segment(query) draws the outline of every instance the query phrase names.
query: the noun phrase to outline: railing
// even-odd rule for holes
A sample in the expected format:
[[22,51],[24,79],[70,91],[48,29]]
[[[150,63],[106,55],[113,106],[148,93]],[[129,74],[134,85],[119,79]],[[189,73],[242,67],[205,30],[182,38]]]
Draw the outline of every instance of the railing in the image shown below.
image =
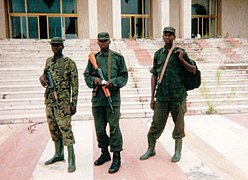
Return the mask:
[[[217,35],[217,16],[211,15],[192,15],[192,33],[195,35],[200,34],[202,38],[216,37]],[[194,20],[196,20],[196,25],[194,24]]]
[[[129,35],[130,39],[143,38],[147,38],[149,35],[150,29],[149,24],[150,16],[148,14],[144,15],[132,14],[123,14],[121,15],[122,19],[129,19]],[[141,33],[139,33],[137,32],[137,28],[141,28]],[[138,22],[139,18],[141,21],[141,25],[139,25],[140,23]]]

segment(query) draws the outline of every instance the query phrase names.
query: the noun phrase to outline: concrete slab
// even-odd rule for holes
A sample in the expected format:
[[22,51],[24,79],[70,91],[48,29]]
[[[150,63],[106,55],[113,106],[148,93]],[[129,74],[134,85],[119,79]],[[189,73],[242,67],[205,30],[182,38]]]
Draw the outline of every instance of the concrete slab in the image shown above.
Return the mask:
[[49,139],[48,143],[40,158],[38,163],[32,175],[31,180],[38,180],[51,179],[55,180],[72,179],[89,179],[87,180],[93,179],[93,154],[92,125],[92,121],[77,121],[72,123],[72,127],[74,134],[76,142],[74,146],[76,160],[76,164],[77,170],[73,173],[68,173],[67,170],[68,164],[67,159],[67,150],[65,146],[65,161],[59,162],[48,166],[44,165],[44,162],[49,159],[54,155],[54,145],[51,139]]
[[176,163],[171,163],[170,159],[174,152],[174,141],[171,134],[173,127],[173,123],[170,116],[167,125],[157,144],[156,149],[157,155],[145,161],[140,161],[139,158],[147,149],[147,140],[146,136],[151,122],[151,118],[121,119],[121,126],[124,143],[124,149],[121,153],[122,157],[122,165],[118,173],[109,175],[108,170],[111,164],[111,160],[98,168],[93,165],[93,161],[99,156],[100,151],[97,146],[93,120],[73,121],[73,129],[76,140],[75,149],[77,170],[73,173],[67,173],[67,151],[65,148],[65,161],[46,166],[43,163],[54,154],[54,147],[49,135],[46,124],[40,124],[33,126],[26,124],[16,125],[8,131],[9,125],[2,125],[0,128],[1,139],[0,150],[0,179],[29,179],[36,180],[51,179],[55,180],[74,179],[98,180],[125,179],[137,180],[142,179],[146,180],[153,179],[175,179],[179,180],[184,179],[197,180],[202,179],[211,180],[234,179],[244,180],[248,178],[247,162],[248,158],[247,150],[248,144],[247,114],[233,115],[197,115],[185,117],[186,133],[183,143],[182,157],[180,162]]

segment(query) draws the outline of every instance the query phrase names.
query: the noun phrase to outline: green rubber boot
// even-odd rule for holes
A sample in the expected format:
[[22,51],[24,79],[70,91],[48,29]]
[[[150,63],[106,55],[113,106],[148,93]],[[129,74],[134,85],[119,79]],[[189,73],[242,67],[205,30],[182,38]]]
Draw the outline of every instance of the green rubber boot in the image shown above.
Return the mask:
[[74,150],[73,146],[68,146],[68,172],[74,172],[76,170],[75,157]]
[[172,162],[176,162],[180,161],[181,156],[182,144],[182,139],[176,139],[175,142],[175,153],[172,158],[171,160]]
[[148,150],[144,153],[146,154],[143,154],[140,158],[140,160],[145,160],[151,157],[152,155],[153,157],[156,153],[154,149],[152,148],[148,148]]
[[63,141],[61,140],[57,141],[54,142],[55,146],[55,153],[53,157],[45,162],[45,166],[46,165],[52,164],[59,161],[63,161],[64,159],[64,148]]

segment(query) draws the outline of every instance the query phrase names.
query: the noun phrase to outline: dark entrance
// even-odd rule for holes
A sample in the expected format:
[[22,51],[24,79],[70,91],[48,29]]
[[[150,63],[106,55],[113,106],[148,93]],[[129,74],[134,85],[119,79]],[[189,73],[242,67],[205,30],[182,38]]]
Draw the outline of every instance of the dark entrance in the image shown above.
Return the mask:
[[218,22],[218,10],[217,12],[219,0],[204,0],[206,1],[198,0],[192,0],[192,37],[210,38],[217,37],[218,35],[219,30]]
[[40,39],[47,39],[48,38],[47,29],[47,17],[45,16],[39,16],[40,28]]
[[149,0],[141,0],[133,1],[125,0],[121,0],[121,7],[122,27],[122,38],[129,38],[133,39],[140,38],[147,38],[150,36],[151,28],[151,22],[150,15],[151,9],[150,11],[151,5],[151,1]]

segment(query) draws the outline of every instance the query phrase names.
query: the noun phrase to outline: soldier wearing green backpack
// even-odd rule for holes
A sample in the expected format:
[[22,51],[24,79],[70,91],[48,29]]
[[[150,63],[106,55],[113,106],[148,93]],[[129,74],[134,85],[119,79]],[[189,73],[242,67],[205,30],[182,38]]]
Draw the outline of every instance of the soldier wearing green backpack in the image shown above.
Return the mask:
[[184,126],[184,116],[187,110],[186,104],[187,90],[184,84],[184,75],[186,71],[192,74],[196,74],[196,66],[192,65],[193,63],[189,58],[186,52],[182,49],[173,45],[173,41],[176,39],[175,32],[175,28],[169,26],[164,28],[163,32],[163,36],[164,46],[155,52],[154,57],[153,66],[150,72],[152,73],[151,82],[151,95],[150,108],[154,111],[153,118],[149,131],[147,135],[148,144],[148,148],[146,152],[140,157],[140,160],[145,160],[155,155],[155,145],[157,140],[161,135],[165,127],[169,114],[170,112],[175,126],[174,127],[172,135],[173,139],[175,139],[175,153],[170,161],[174,162],[178,162],[181,157],[182,142],[182,138],[185,137]]

